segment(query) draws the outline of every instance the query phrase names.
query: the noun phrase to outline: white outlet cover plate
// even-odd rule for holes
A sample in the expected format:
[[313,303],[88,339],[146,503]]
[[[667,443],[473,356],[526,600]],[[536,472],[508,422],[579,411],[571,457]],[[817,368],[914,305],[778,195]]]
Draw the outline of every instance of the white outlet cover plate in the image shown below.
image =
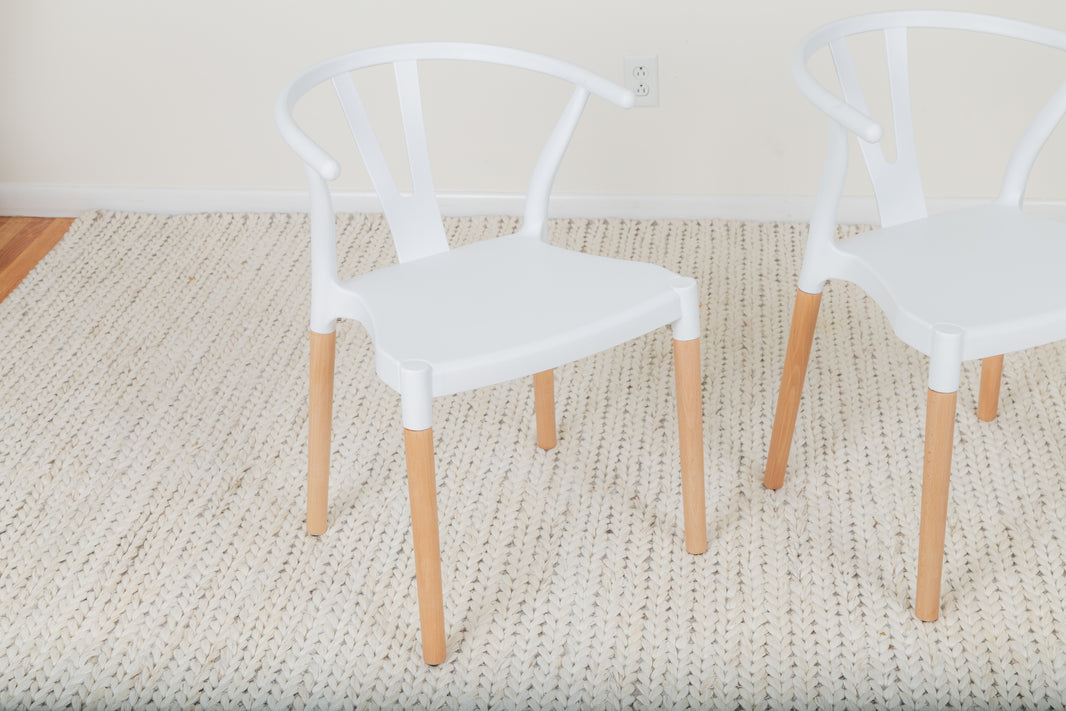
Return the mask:
[[658,106],[659,100],[658,64],[656,55],[626,55],[624,59],[624,73],[625,86],[636,94],[635,106]]

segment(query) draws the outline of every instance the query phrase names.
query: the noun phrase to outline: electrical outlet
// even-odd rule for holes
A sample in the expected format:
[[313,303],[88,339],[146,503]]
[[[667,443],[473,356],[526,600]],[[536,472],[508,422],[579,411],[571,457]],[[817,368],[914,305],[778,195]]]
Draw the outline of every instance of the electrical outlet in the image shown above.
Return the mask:
[[625,86],[634,92],[636,96],[635,106],[658,106],[659,96],[658,67],[657,55],[631,55],[624,57],[625,79]]

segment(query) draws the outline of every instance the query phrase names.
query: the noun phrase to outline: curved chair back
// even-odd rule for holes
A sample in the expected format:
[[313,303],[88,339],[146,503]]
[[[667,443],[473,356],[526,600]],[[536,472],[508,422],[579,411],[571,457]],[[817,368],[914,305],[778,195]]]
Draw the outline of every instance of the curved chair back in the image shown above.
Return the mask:
[[[1066,50],[1066,33],[1020,21],[973,13],[949,11],[898,11],[871,14],[842,20],[826,25],[807,36],[793,54],[792,73],[801,91],[834,121],[835,128],[829,161],[834,166],[846,165],[847,140],[844,128],[858,134],[861,151],[873,186],[882,224],[886,227],[926,216],[926,204],[919,174],[912,119],[908,57],[908,30],[915,28],[953,29],[1003,36]],[[872,119],[847,44],[847,37],[877,31],[884,34],[895,142],[896,161],[888,162],[879,143],[883,135],[882,126]],[[1066,85],[1065,81],[1038,114],[1013,151],[1000,192],[999,202],[1020,205],[1029,173],[1037,155],[1066,110]],[[818,83],[807,69],[808,60],[817,50],[829,46],[844,96],[843,102]],[[828,201],[819,198],[819,203],[831,202],[834,209],[844,182],[841,178],[823,185],[823,189],[837,191],[836,199]]]
[[[424,125],[418,63],[425,60],[462,60],[498,64],[534,71],[568,81],[576,86],[535,166],[527,190],[522,233],[545,238],[549,192],[560,163],[590,93],[623,107],[633,106],[634,98],[632,92],[578,66],[557,59],[513,49],[487,45],[458,43],[415,43],[361,50],[319,63],[294,79],[280,96],[275,107],[275,119],[284,138],[305,162],[312,196],[313,259],[336,280],[335,255],[332,250],[332,214],[326,182],[337,178],[341,166],[297,126],[292,115],[293,106],[310,89],[328,80],[332,82],[387,219],[401,263],[448,250],[432,178]],[[393,64],[396,81],[413,191],[409,196],[399,192],[349,72],[382,64]]]

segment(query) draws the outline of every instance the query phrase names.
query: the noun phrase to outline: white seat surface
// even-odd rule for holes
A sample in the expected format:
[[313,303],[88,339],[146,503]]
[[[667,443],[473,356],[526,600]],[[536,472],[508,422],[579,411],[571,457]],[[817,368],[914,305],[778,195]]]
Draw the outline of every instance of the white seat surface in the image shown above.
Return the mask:
[[681,318],[680,300],[674,288],[683,278],[656,265],[602,257],[554,247],[534,237],[513,235],[482,241],[428,257],[383,268],[344,282],[343,287],[355,294],[368,316],[364,321],[375,345],[378,375],[393,388],[400,391],[400,365],[407,361],[423,361],[431,366],[434,397],[483,386],[555,367],[617,345]]
[[847,273],[839,275],[858,284],[884,309],[899,338],[926,354],[930,353],[932,328],[937,324],[953,324],[964,331],[963,359],[983,358],[1066,338],[1066,223],[1037,217],[1010,206],[987,205],[937,215],[866,233],[837,242]]

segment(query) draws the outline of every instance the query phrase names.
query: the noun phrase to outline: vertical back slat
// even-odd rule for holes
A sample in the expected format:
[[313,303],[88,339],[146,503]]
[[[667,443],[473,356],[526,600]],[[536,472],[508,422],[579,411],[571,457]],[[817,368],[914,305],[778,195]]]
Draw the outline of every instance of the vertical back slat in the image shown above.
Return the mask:
[[425,130],[420,85],[416,60],[396,62],[394,66],[409,165],[414,196],[419,199],[427,197],[435,201],[434,189],[429,159],[429,154]]
[[[396,63],[397,84],[410,162],[414,194],[407,196],[400,193],[351,77],[346,73],[334,77],[333,81],[350,129],[359,149],[372,182],[379,196],[393,239],[399,261],[408,261],[446,251],[448,246],[430,175],[416,66],[413,61]],[[401,70],[400,64],[412,65]]]
[[896,160],[890,167],[886,187],[892,191],[891,203],[893,208],[889,214],[882,211],[881,218],[884,225],[896,224],[925,217],[927,213],[918,163],[914,132],[909,73],[908,28],[891,28],[884,31],[887,63],[896,150]]
[[[829,43],[830,49],[845,101],[861,113],[866,115],[870,114],[856,69],[844,38],[834,40]],[[876,186],[875,174],[879,174],[883,171],[885,163],[883,152],[879,144],[873,144],[866,141],[860,140],[859,145],[867,167]]]
[[[925,203],[918,168],[911,115],[906,28],[885,30],[886,57],[888,69],[896,150],[896,160],[890,164],[886,159],[881,145],[862,140],[858,141],[875,193],[882,225],[887,226],[926,216]],[[870,114],[853,61],[844,39],[830,41],[830,48],[844,96],[845,101],[863,114]]]
[[909,77],[909,57],[906,28],[892,28],[885,31],[886,56],[892,107],[892,111],[897,158],[897,162],[902,159],[915,156],[916,152],[914,138]]
[[343,109],[347,123],[363,159],[370,178],[383,203],[392,203],[399,199],[399,193],[361,99],[349,74],[345,73],[333,77],[332,81]]

